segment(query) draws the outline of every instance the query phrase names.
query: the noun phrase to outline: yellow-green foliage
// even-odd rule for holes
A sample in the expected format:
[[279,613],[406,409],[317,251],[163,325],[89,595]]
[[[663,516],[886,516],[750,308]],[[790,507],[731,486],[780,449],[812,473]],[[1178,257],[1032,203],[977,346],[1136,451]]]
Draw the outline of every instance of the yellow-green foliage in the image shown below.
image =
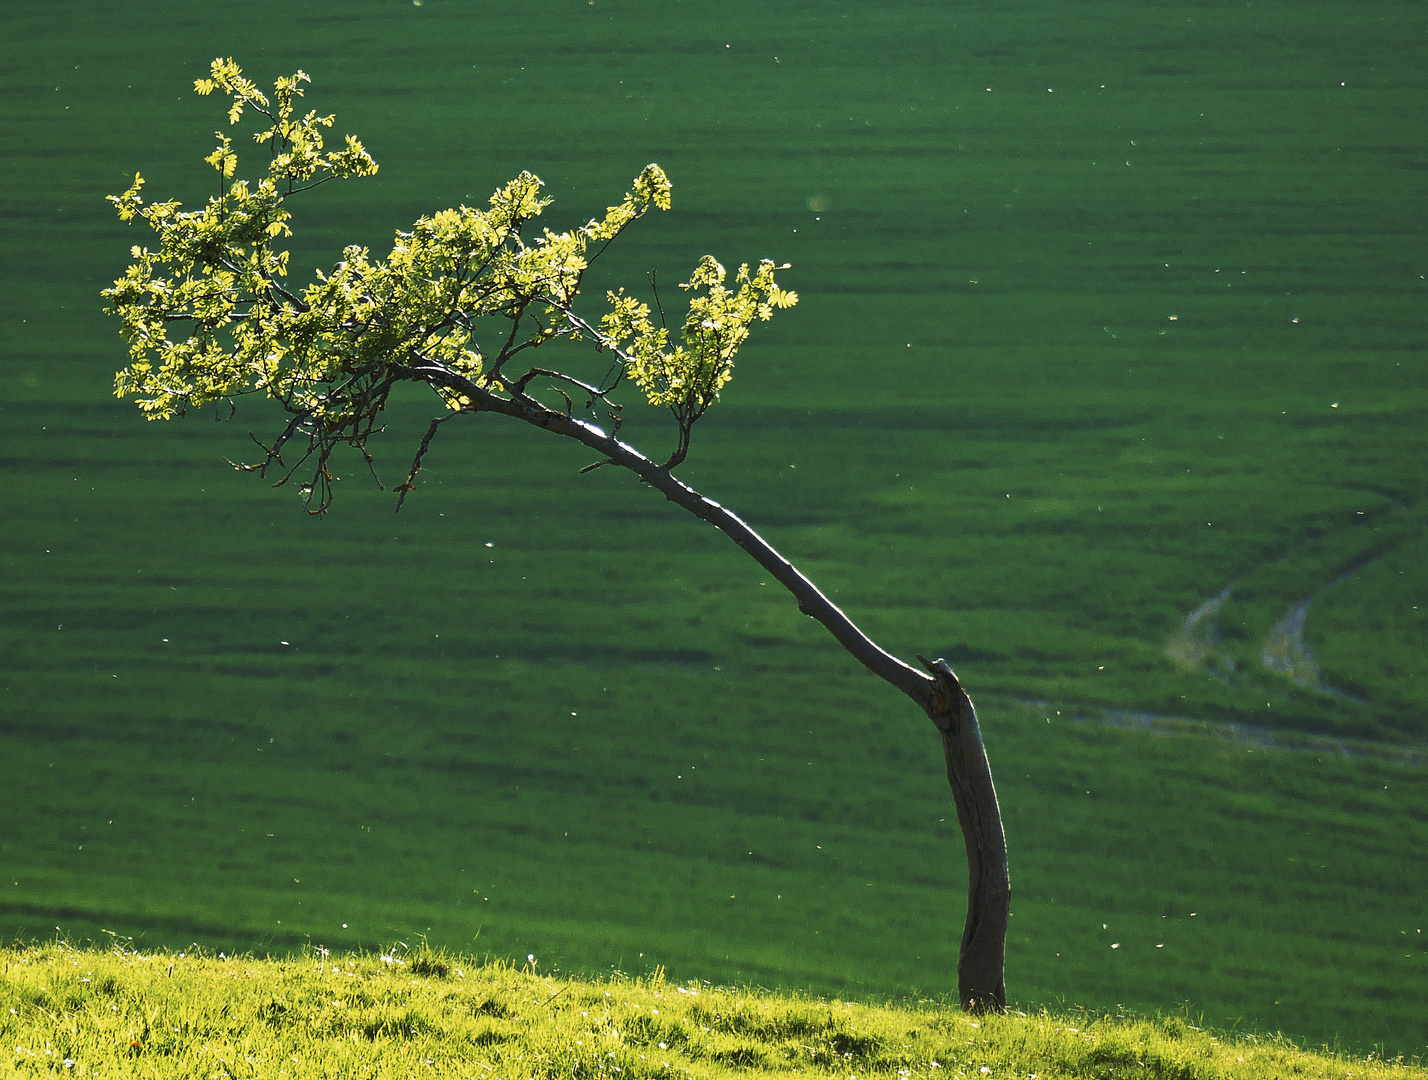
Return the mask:
[[[526,397],[535,368],[523,375],[501,370],[511,356],[557,339],[585,340],[612,352],[653,404],[671,409],[680,423],[680,458],[688,445],[689,426],[717,399],[751,323],[798,302],[795,293],[777,287],[773,261],[738,269],[736,290],[724,287],[725,268],[706,255],[682,288],[692,293],[683,327],[684,345],[670,349],[667,330],[650,323],[648,306],[620,292],[610,294],[611,311],[593,323],[574,310],[584,272],[612,241],[651,207],[669,209],[671,184],[659,165],[646,165],[620,203],[573,231],[522,234],[549,204],[538,177],[525,171],[492,195],[488,211],[462,206],[423,217],[396,238],[386,259],[373,259],[367,247],[347,246],[333,269],[303,289],[286,285],[290,255],[273,244],[292,235],[287,199],[329,180],[371,176],[379,167],[352,135],[338,151],[326,151],[322,131],[335,117],[293,111],[309,77],[302,71],[276,81],[273,104],[231,59],[216,59],[194,88],[203,96],[220,89],[230,97],[230,125],[251,111],[266,119],[252,138],[270,154],[265,175],[255,182],[237,178],[238,156],[221,130],[215,151],[203,159],[218,172],[218,191],[202,208],[184,212],[176,200],[144,204],[141,175],[123,195],[110,196],[122,220],[143,219],[158,236],[158,248],[132,247],[133,264],[103,295],[129,343],[130,364],[115,379],[117,396],[135,395],[150,419],[171,418],[194,406],[257,392],[278,400],[295,418],[270,455],[297,433],[319,454],[318,482],[326,491],[328,453],[341,441],[362,449],[395,382],[425,381],[450,410],[465,411]],[[603,401],[614,383],[595,388],[565,378]]]
[[1082,1014],[970,1017],[945,1005],[880,1006],[654,979],[583,981],[541,975],[535,961],[522,968],[426,951],[342,956],[319,950],[294,960],[75,949],[60,943],[0,951],[0,1058],[22,1075],[185,1077],[474,1077],[515,1080],[543,1077],[693,1077],[806,1073],[814,1076],[1045,1080],[1062,1076],[1172,1080],[1315,1080],[1425,1080],[1428,1071],[1417,1065],[1307,1052],[1280,1038],[1218,1037],[1174,1016],[1155,1020]]
[[679,287],[693,293],[683,328],[684,345],[669,352],[667,330],[651,325],[649,306],[625,295],[623,290],[607,294],[612,309],[600,323],[610,340],[618,344],[630,341],[630,374],[652,403],[678,410],[684,406],[702,413],[732,376],[733,359],[754,320],[769,321],[775,308],[789,308],[797,304],[797,293],[779,288],[774,281],[775,264],[764,259],[752,275],[747,264],[741,265],[736,275],[737,292],[725,287],[726,270],[713,256],[704,256],[690,279]]
[[[302,396],[326,371],[320,333],[311,325],[288,328],[285,324],[304,314],[309,325],[323,317],[277,284],[287,273],[289,252],[272,248],[275,238],[292,236],[285,201],[290,195],[330,179],[374,175],[379,168],[356,139],[348,135],[343,150],[326,153],[321,128],[332,126],[335,118],[310,112],[295,119],[294,102],[309,78],[302,70],[275,83],[275,108],[231,59],[215,59],[210,78],[195,81],[195,91],[205,96],[220,88],[230,96],[229,123],[237,124],[248,106],[266,116],[271,125],[254,134],[254,141],[269,148],[268,174],[254,183],[233,179],[239,161],[229,138],[219,131],[217,149],[203,160],[220,174],[220,191],[200,210],[185,212],[175,200],[144,205],[141,174],[124,194],[110,197],[122,221],[143,218],[160,238],[157,251],[136,245],[130,251],[135,261],[104,295],[110,312],[120,315],[133,362],[117,376],[116,393],[146,395],[139,404],[153,419],[174,416],[186,406],[231,396],[254,386],[276,396],[288,391]],[[285,331],[297,333],[307,347],[296,349],[284,343]],[[171,332],[175,325],[189,324],[189,333],[176,338]]]

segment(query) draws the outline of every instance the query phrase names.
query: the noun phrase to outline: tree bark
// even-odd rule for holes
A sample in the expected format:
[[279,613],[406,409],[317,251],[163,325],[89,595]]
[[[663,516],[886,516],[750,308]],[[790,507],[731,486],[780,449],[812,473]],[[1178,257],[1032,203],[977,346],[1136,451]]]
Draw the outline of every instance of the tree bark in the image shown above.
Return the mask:
[[941,733],[948,776],[967,853],[969,877],[968,905],[958,962],[959,999],[966,1012],[1005,1011],[1004,956],[1010,909],[1010,888],[1005,838],[999,807],[974,707],[946,660],[928,661],[919,655],[927,675],[885,651],[858,628],[848,616],[741,518],[676,478],[671,471],[591,423],[545,407],[529,396],[503,397],[439,367],[420,369],[419,377],[461,393],[471,401],[471,410],[499,412],[580,442],[604,456],[604,461],[630,470],[672,502],[724,532],[795,596],[800,611],[820,622],[849,653],[871,671],[910,697],[926,712]]
[[1004,975],[1005,944],[1010,912],[1010,883],[1005,838],[999,806],[973,703],[944,659],[930,662],[919,656],[936,681],[936,691],[926,711],[942,735],[949,784],[952,790],[969,863],[968,904],[958,963],[959,1000],[965,1012],[1006,1011],[1006,995]]

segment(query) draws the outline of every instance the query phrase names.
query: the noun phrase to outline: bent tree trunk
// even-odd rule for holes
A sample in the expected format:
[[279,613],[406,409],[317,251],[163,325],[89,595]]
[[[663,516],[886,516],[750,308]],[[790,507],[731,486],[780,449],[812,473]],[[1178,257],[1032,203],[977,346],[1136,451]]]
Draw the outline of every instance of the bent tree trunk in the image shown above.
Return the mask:
[[631,446],[581,418],[547,407],[524,393],[505,398],[435,365],[416,369],[411,375],[467,396],[470,412],[497,411],[556,434],[575,439],[603,456],[601,463],[627,468],[674,503],[721,530],[780,582],[795,598],[801,612],[819,621],[857,661],[910,697],[932,719],[942,736],[948,777],[966,847],[969,876],[968,904],[958,963],[959,998],[963,1009],[972,1012],[1005,1010],[1004,954],[1010,904],[1010,887],[1004,831],[991,774],[973,704],[945,660],[928,661],[919,656],[928,673],[917,670],[879,647],[812,583],[742,519],[717,502],[707,498]]
[[928,662],[919,656],[935,679],[935,691],[927,712],[942,735],[947,772],[966,848],[968,867],[968,904],[958,963],[959,996],[963,1008],[968,1011],[1005,1010],[1004,954],[1010,909],[1010,887],[1005,838],[997,798],[974,707],[946,660]]

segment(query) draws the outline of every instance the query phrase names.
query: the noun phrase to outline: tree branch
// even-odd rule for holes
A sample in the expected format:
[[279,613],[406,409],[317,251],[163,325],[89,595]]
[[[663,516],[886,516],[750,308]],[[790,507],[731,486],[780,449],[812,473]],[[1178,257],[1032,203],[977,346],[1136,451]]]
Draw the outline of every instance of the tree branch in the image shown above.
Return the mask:
[[427,382],[466,396],[473,411],[497,412],[575,440],[601,454],[605,462],[628,469],[675,504],[724,532],[793,595],[801,612],[819,621],[855,659],[911,698],[926,710],[934,692],[935,680],[883,650],[856,626],[851,619],[741,518],[672,475],[670,469],[651,460],[630,445],[609,435],[594,424],[543,406],[529,397],[517,399],[503,397],[435,363],[414,368],[414,373]]

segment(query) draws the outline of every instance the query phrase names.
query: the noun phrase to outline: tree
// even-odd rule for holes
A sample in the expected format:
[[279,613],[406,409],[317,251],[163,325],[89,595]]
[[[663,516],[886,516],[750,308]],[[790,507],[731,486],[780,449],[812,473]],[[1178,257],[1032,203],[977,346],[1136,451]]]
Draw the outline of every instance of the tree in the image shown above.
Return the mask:
[[[657,327],[650,306],[622,289],[607,293],[604,313],[594,322],[576,310],[583,274],[617,237],[652,208],[668,209],[672,185],[657,164],[644,168],[620,203],[579,228],[558,233],[532,226],[548,204],[539,178],[525,171],[493,194],[485,211],[462,206],[423,217],[397,237],[387,258],[374,261],[368,249],[349,245],[331,271],[301,289],[287,285],[289,253],[276,245],[291,234],[288,199],[330,180],[371,176],[379,167],[352,135],[330,151],[323,136],[335,118],[296,110],[309,77],[302,71],[276,81],[271,100],[229,59],[216,59],[195,90],[228,95],[230,127],[249,113],[262,117],[253,139],[269,153],[266,174],[255,182],[236,178],[238,157],[225,133],[205,161],[217,171],[219,192],[198,209],[185,212],[177,201],[144,203],[141,176],[113,202],[122,220],[144,219],[158,236],[158,248],[132,247],[133,264],[103,295],[129,343],[130,363],[116,377],[116,396],[134,395],[149,419],[170,419],[193,407],[259,394],[278,402],[289,418],[257,462],[234,467],[287,482],[297,474],[310,512],[325,513],[333,498],[333,452],[345,444],[373,466],[368,448],[393,388],[411,381],[431,388],[444,409],[421,438],[396,503],[400,510],[442,425],[459,416],[494,412],[574,440],[599,455],[584,471],[608,465],[627,469],[678,506],[722,530],[788,590],[803,613],[819,621],[855,659],[912,699],[938,727],[968,859],[969,899],[958,964],[959,1000],[970,1011],[1005,1009],[1004,954],[1010,897],[1004,833],[974,706],[946,661],[919,658],[925,673],[884,651],[742,519],[679,480],[672,471],[689,453],[694,424],[717,400],[752,324],[796,304],[797,295],[778,286],[773,261],[739,267],[732,282],[713,256],[704,256],[680,289],[689,293],[678,344],[673,344],[656,291]],[[661,464],[620,439],[621,406],[613,395],[627,380],[675,418],[676,444]],[[564,339],[609,355],[609,369],[598,383],[534,362],[536,351]]]

